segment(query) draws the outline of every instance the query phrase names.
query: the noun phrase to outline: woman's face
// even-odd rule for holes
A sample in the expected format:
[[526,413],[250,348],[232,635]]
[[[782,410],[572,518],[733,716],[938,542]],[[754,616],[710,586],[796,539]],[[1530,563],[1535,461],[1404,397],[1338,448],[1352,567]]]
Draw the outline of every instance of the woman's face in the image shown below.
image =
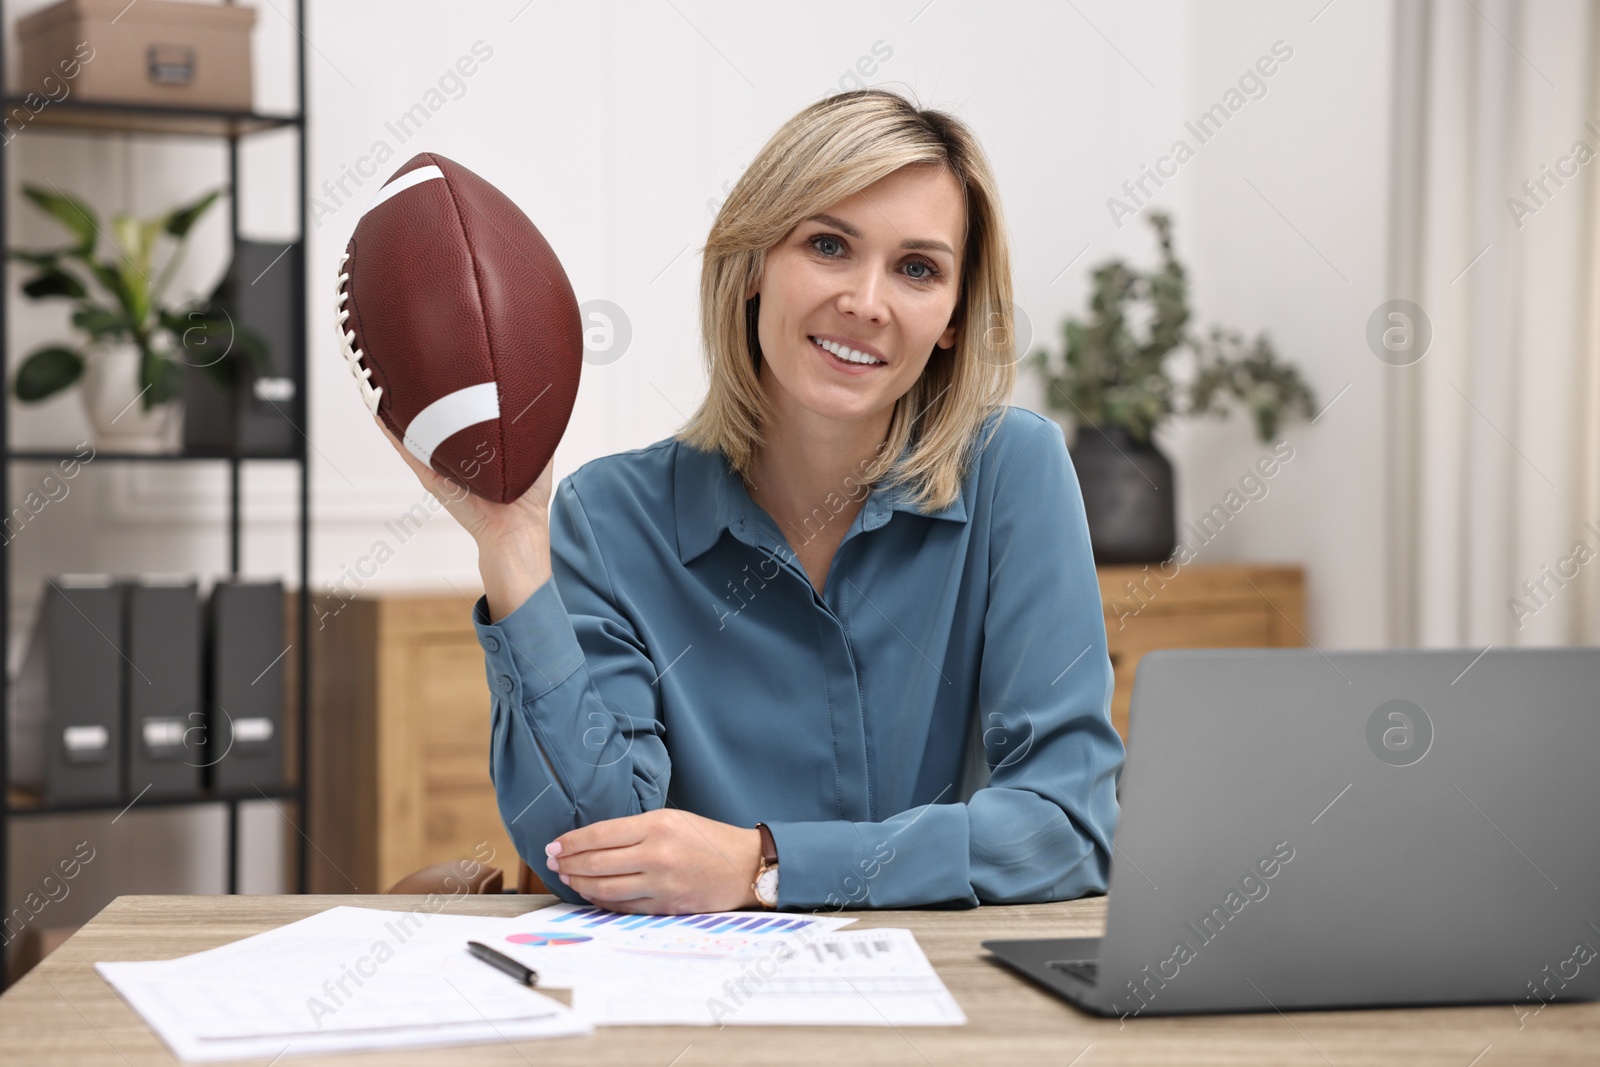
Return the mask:
[[[745,297],[760,292],[758,332],[763,358],[761,379],[780,417],[792,417],[798,407],[827,419],[858,420],[889,409],[917,380],[935,348],[953,345],[957,330],[950,324],[960,291],[959,267],[965,239],[965,205],[956,178],[942,165],[906,166],[794,228],[767,256],[762,280]],[[881,362],[871,365],[843,362],[819,343],[848,348]]]

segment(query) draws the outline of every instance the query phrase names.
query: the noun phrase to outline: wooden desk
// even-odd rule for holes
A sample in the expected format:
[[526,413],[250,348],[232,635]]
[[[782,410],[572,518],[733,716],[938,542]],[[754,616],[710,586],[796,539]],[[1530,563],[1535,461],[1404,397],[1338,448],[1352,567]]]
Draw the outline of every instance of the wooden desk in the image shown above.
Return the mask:
[[[1550,1005],[1520,1029],[1510,1006],[1138,1019],[1127,1023],[1090,1017],[988,961],[978,941],[989,937],[1094,936],[1102,932],[1106,897],[1063,903],[954,911],[856,912],[859,927],[909,926],[970,1020],[957,1028],[825,1027],[675,1027],[603,1028],[586,1037],[284,1059],[280,1065],[476,1064],[689,1067],[700,1064],[1044,1064],[1095,1067],[1110,1064],[1255,1064],[1356,1067],[1403,1063],[1417,1067],[1595,1064],[1600,1043],[1600,1004]],[[0,998],[0,1048],[7,1063],[118,1067],[177,1063],[159,1040],[91,968],[97,960],[169,958],[220,945],[341,904],[396,910],[419,907],[421,896],[124,896],[118,898]],[[508,895],[462,899],[445,910],[455,913],[510,916],[555,902],[552,897]]]

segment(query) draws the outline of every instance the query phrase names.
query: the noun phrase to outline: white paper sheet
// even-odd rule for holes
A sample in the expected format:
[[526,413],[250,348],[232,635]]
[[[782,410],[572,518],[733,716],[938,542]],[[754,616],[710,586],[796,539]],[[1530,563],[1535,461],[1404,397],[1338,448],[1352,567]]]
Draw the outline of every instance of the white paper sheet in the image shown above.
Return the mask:
[[764,979],[759,971],[742,975],[743,980],[724,987],[712,1008],[718,1023],[744,1025],[815,1023],[826,1017],[832,1024],[913,1026],[966,1024],[967,1018],[919,947],[912,932],[902,927],[830,932],[801,945],[793,957],[781,960],[771,979]]
[[669,916],[624,914],[587,906],[559,904],[516,917],[517,928],[495,947],[538,971],[540,986],[575,989],[589,982],[639,985],[674,984],[722,973],[716,965],[759,956],[783,939],[813,936],[854,923],[854,918],[768,912],[728,912]]
[[[96,963],[96,968],[183,1061],[206,1062],[336,1051],[430,1046],[588,1033],[593,1025],[962,1025],[967,1019],[906,929],[844,930],[853,917],[741,912],[685,916],[632,916],[564,903],[510,919],[341,907],[239,941],[174,960]],[[466,941],[480,940],[539,970],[539,986],[572,989],[573,1009],[529,989],[467,953]]]
[[96,969],[163,1039],[178,1058],[194,1063],[317,1052],[439,1045],[587,1033],[591,1027],[575,1013],[471,956],[465,947],[469,938],[491,943],[511,932],[516,920],[432,913],[425,910],[405,912],[339,906],[280,928],[175,960],[96,963]]
[[963,1025],[967,1019],[906,929],[841,930],[854,918],[742,912],[687,916],[624,916],[589,907],[559,905],[517,917],[521,927],[496,947],[540,971],[540,984],[573,989],[573,1009],[594,1025]]

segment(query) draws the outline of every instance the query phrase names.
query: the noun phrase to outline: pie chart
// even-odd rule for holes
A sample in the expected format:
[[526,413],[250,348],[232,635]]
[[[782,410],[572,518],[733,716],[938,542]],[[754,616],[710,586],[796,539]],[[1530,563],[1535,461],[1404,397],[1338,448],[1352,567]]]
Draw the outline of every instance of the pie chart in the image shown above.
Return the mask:
[[561,932],[563,933],[519,933],[508,935],[507,940],[512,943],[536,947],[551,947],[578,944],[592,940],[591,936]]

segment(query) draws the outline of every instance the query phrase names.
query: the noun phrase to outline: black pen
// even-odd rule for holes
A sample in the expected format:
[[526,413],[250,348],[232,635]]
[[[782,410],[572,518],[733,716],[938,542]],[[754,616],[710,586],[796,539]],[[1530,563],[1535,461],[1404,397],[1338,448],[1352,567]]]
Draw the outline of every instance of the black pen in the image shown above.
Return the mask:
[[518,981],[530,987],[536,986],[538,979],[537,971],[522,964],[516,960],[486,945],[476,941],[468,941],[467,946],[471,954],[514,978]]

